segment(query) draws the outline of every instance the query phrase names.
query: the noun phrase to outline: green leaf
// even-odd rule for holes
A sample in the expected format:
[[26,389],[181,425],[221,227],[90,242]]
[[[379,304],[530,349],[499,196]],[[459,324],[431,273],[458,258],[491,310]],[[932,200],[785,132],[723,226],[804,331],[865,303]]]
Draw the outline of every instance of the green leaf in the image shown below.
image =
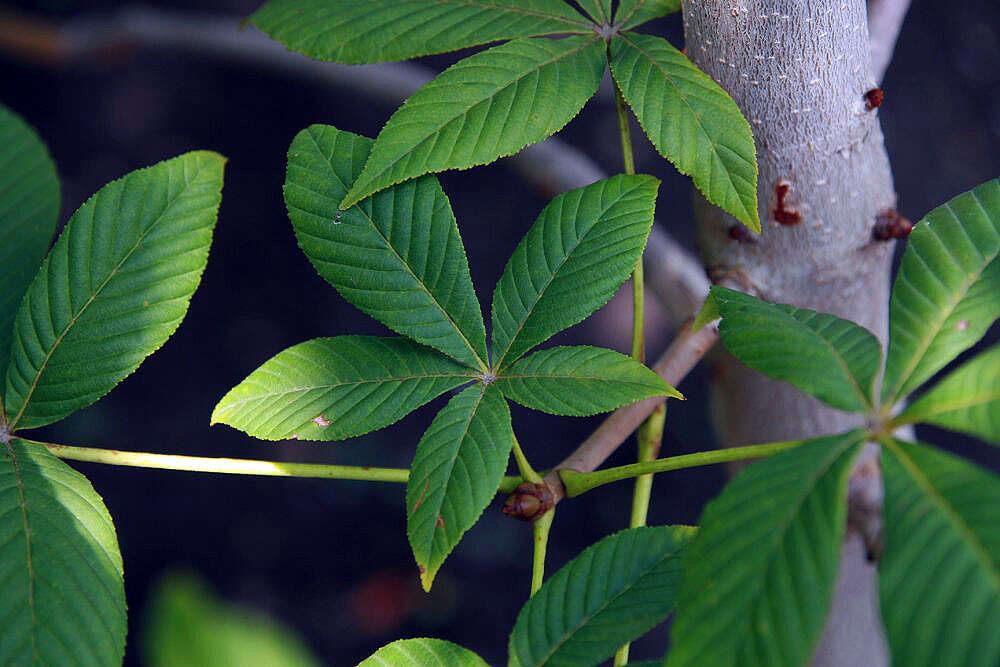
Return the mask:
[[353,437],[390,425],[441,394],[475,378],[473,372],[436,352],[406,339],[365,336],[340,336],[314,339],[288,348],[265,363],[224,396],[213,412],[211,423],[224,423],[255,437],[269,440],[292,439],[331,441]]
[[977,436],[993,444],[1000,444],[1000,345],[996,345],[958,368],[907,408],[895,421],[901,423],[917,422],[931,424]]
[[878,341],[869,331],[854,323],[831,315],[782,304],[772,304],[739,292],[719,287],[713,287],[708,300],[715,303],[721,316],[720,335],[728,351],[749,367],[774,379],[785,381],[838,409],[853,412],[864,412],[871,409],[874,383],[882,359]]
[[635,112],[639,122],[660,154],[672,162],[681,173],[692,176],[695,184],[708,200],[740,220],[756,233],[761,231],[757,207],[757,166],[754,142],[750,126],[735,103],[724,90],[685,56],[661,37],[632,33],[617,35],[611,42],[611,70],[626,101]]
[[589,17],[597,23],[601,25],[610,25],[612,15],[611,4],[611,0],[578,0],[578,4],[582,7]]
[[645,175],[630,176],[618,175],[557,196],[547,205],[512,255],[495,289],[492,306],[493,368],[501,368],[556,333],[581,321],[608,302],[631,273],[642,254],[651,228],[659,180]]
[[960,195],[929,213],[910,235],[893,288],[890,306],[890,340],[882,395],[885,403],[892,403],[911,392],[957,356],[980,340],[1000,314],[1000,264],[996,259],[1000,249],[1000,179],[994,179]]
[[629,30],[651,20],[680,11],[681,7],[681,0],[621,0],[615,16],[615,24],[620,31]]
[[552,34],[589,33],[593,28],[581,15],[559,0],[364,0],[270,0],[252,15],[251,20],[261,30],[290,49],[316,59],[352,64],[394,61],[447,52],[506,39]]
[[964,667],[994,667],[1000,663],[1000,521],[1000,478],[953,456],[919,444],[891,441],[883,448],[885,548],[879,563],[880,605],[894,664],[909,667],[960,665]]
[[505,400],[495,387],[477,384],[456,395],[438,414],[419,441],[411,468],[406,494],[408,538],[421,574],[422,587],[429,591],[436,573],[466,531],[472,527],[494,496],[506,469],[513,438],[510,413]]
[[0,582],[4,582],[0,603],[0,665],[67,665],[102,667],[121,664],[124,650],[126,618],[121,558],[112,521],[103,503],[86,478],[49,453],[44,447],[13,438],[9,443],[0,443]]
[[28,289],[15,320],[10,365],[7,370],[5,403],[12,427],[31,428],[49,424],[95,402],[136,369],[146,357],[159,348],[180,325],[204,269],[221,198],[224,158],[212,152],[197,151],[136,171],[106,185],[82,205],[71,218]]
[[380,133],[365,167],[340,205],[343,210],[389,186],[431,172],[467,168],[491,162],[514,153],[557,132],[571,120],[598,89],[605,67],[604,41],[594,35],[555,39],[519,39],[469,57],[450,67],[421,88],[396,111]]
[[359,663],[358,667],[488,667],[487,663],[474,653],[458,645],[442,640],[425,638],[399,640],[382,647],[367,659]]
[[450,203],[433,175],[407,182],[382,193],[341,214],[338,207],[351,183],[355,181],[372,147],[373,140],[323,125],[314,125],[298,133],[289,150],[285,200],[300,245],[316,269],[348,301],[397,332],[436,349],[469,366],[485,369],[487,360],[484,320],[471,280],[467,258]]
[[689,550],[671,633],[671,647],[666,666],[696,665],[700,667],[737,666],[797,667],[808,663],[825,622],[836,578],[845,528],[847,481],[854,459],[863,443],[863,432],[858,431],[817,439],[753,464],[730,482],[721,495],[709,504],[703,514],[699,531]]
[[604,538],[588,548],[549,578],[521,609],[509,640],[510,666],[515,667],[567,666],[584,667],[597,664],[609,657],[624,643],[640,636],[667,617],[674,605],[674,595],[681,577],[684,555],[695,532],[694,528],[682,526],[634,527]]
[[0,404],[4,393],[3,380],[9,358],[14,319],[19,303],[42,261],[55,232],[60,205],[60,188],[55,166],[44,144],[34,131],[18,116],[0,104],[0,268],[0,337]]
[[526,407],[557,415],[585,416],[613,410],[623,405],[649,398],[664,396],[683,398],[681,394],[650,369],[627,356],[611,350],[587,346],[565,346],[539,351],[514,363],[497,378],[496,385],[507,397]]
[[145,664],[151,667],[211,667],[224,666],[257,667],[311,667],[319,665],[299,638],[289,630],[265,615],[234,605],[224,604],[215,598],[200,579],[192,575],[173,573],[163,578],[157,585],[147,612],[144,639]]

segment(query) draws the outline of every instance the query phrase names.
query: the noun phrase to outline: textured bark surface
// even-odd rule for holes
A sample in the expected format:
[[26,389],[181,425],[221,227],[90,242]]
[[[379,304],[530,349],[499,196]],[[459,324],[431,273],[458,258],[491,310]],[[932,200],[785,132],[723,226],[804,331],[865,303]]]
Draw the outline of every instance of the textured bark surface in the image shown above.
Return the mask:
[[[767,300],[833,313],[868,327],[884,342],[887,330],[891,244],[871,241],[877,213],[896,205],[892,177],[876,110],[867,109],[865,93],[876,86],[871,70],[865,1],[861,0],[685,0],[683,10],[687,55],[731,94],[754,128],[759,170],[758,206],[764,234],[749,240],[734,239],[728,232],[735,220],[701,200],[696,203],[699,240],[706,265],[713,276],[734,279]],[[859,418],[829,408],[785,384],[769,381],[726,358],[717,365],[713,409],[721,440],[726,446],[832,433],[859,425]],[[878,619],[874,568],[867,564],[858,534],[852,533],[846,542],[835,602],[813,665],[876,667],[887,663],[884,640]]]

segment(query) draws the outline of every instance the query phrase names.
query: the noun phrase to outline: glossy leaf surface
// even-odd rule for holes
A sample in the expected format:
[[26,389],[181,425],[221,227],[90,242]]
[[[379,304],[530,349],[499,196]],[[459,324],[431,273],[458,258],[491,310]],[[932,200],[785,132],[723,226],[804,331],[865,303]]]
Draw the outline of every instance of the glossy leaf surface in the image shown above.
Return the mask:
[[1000,263],[996,260],[1000,249],[1000,180],[994,179],[960,195],[929,213],[910,233],[893,289],[890,304],[890,338],[885,379],[883,383],[883,397],[891,401],[907,395],[981,338],[1000,314]]
[[408,538],[421,574],[421,583],[429,591],[439,568],[467,530],[472,527],[495,495],[507,466],[513,435],[509,410],[505,400],[495,387],[477,384],[456,395],[439,413],[419,441],[412,465],[406,493]]
[[665,664],[671,667],[694,665],[701,667],[798,667],[808,663],[826,620],[838,569],[846,520],[847,478],[863,437],[860,431],[817,439],[753,464],[729,483],[720,496],[706,506],[698,533],[689,550],[671,633],[671,647]]
[[956,457],[919,444],[896,441],[882,447],[882,465],[885,483],[884,517],[885,545],[879,564],[880,605],[894,664],[910,667],[936,667],[942,665],[962,665],[966,667],[991,667],[1000,663],[1000,521],[1000,478]]
[[182,320],[205,267],[220,201],[225,159],[216,153],[197,151],[132,172],[100,189],[78,209],[66,226],[30,286],[16,316],[10,362],[7,372],[5,404],[12,424],[24,429],[50,424],[98,400],[132,372],[174,332]]
[[587,346],[564,346],[539,351],[514,363],[497,378],[496,385],[507,397],[524,406],[552,414],[582,416],[612,411],[620,406],[648,398],[663,396],[682,398],[681,394],[650,369],[627,356],[611,350]]
[[475,379],[472,371],[430,349],[403,338],[386,338],[370,336],[341,336],[314,339],[286,349],[262,365],[223,397],[213,412],[212,423],[224,423],[256,437],[269,440],[290,439],[331,441],[353,437],[390,425],[444,392]]
[[289,150],[285,200],[300,246],[317,270],[345,299],[393,330],[439,350],[470,367],[485,368],[486,348],[482,313],[472,285],[467,258],[450,204],[436,178],[430,176],[403,183],[341,213],[338,208],[348,188],[356,179],[371,150],[373,140],[323,125],[313,125],[298,133]]
[[396,641],[381,648],[368,658],[359,663],[358,667],[487,667],[487,663],[474,653],[460,646],[443,640],[426,638],[415,638]]
[[0,618],[4,619],[0,635],[0,665],[55,665],[99,667],[121,664],[124,651],[126,624],[122,566],[114,526],[103,502],[86,479],[42,447],[15,438],[8,444],[0,443],[0,579],[4,588],[0,600]]
[[651,177],[618,175],[557,196],[547,205],[512,255],[495,289],[492,307],[493,366],[502,368],[556,333],[581,321],[607,303],[632,272],[645,246],[651,227],[659,181]]
[[681,10],[681,0],[621,0],[615,15],[615,24],[619,26],[619,30],[628,30],[651,20],[676,12]]
[[474,167],[518,152],[527,145],[541,141],[566,125],[596,92],[606,65],[604,42],[594,35],[557,39],[521,39],[475,54],[447,69],[412,95],[391,117],[379,135],[366,164],[340,206],[346,208],[384,188],[427,173]]

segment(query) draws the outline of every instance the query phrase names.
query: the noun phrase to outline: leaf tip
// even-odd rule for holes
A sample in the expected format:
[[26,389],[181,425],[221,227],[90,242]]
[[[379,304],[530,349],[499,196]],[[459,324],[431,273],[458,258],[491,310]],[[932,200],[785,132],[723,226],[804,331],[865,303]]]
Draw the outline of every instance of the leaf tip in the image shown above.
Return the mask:
[[432,587],[433,581],[436,575],[437,569],[431,569],[423,565],[418,563],[418,569],[420,573],[420,577],[421,585],[425,593],[429,593]]

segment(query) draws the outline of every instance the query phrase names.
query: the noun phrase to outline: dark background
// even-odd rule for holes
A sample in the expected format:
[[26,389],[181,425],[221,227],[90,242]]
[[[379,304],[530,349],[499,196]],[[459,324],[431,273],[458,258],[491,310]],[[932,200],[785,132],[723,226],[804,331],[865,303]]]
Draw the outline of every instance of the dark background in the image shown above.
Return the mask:
[[[207,421],[217,400],[258,365],[282,349],[312,337],[348,333],[386,333],[382,326],[351,308],[317,275],[297,248],[281,199],[287,146],[296,132],[315,121],[374,137],[394,107],[280,73],[187,52],[131,46],[68,63],[51,63],[0,50],[0,99],[38,129],[55,158],[63,184],[63,221],[98,187],[130,170],[197,148],[214,149],[229,157],[224,194],[211,260],[186,320],[175,336],[105,400],[38,434],[55,442],[154,452],[407,467],[419,435],[448,397],[442,397],[390,428],[350,442],[316,445],[263,443]],[[268,612],[294,626],[326,664],[352,665],[394,638],[430,635],[463,643],[496,665],[505,661],[507,634],[529,589],[530,528],[500,515],[496,501],[450,557],[429,595],[421,593],[405,535],[403,485],[214,475],[73,464],[90,477],[115,519],[125,565],[130,624],[126,664],[139,664],[143,617],[152,583],[170,568],[197,570],[224,597]],[[910,11],[885,81],[886,101],[880,112],[903,214],[915,219],[949,198],[1000,173],[1000,6],[993,0],[946,3],[917,0]],[[502,163],[442,176],[468,249],[473,278],[484,307],[507,258],[546,201]],[[590,543],[627,525],[630,485],[621,482],[560,505],[548,554],[553,571]],[[726,471],[713,467],[657,476],[650,523],[696,523],[702,504],[722,488]],[[598,419],[552,418],[514,407],[515,428],[536,468],[556,463],[599,423]],[[714,446],[706,414],[707,373],[699,368],[680,387],[691,400],[671,403],[664,454],[699,451]],[[606,97],[592,101],[561,135],[611,171],[620,169],[613,103]],[[657,214],[676,236],[691,243],[689,186],[639,135],[638,169],[664,179]],[[560,337],[561,342],[589,342],[627,349],[628,305],[621,298],[595,317]],[[121,3],[54,1],[16,5],[18,11],[57,25],[115,13]],[[247,16],[258,4],[247,0],[155,2],[159,9]],[[1000,470],[998,450],[929,428],[921,435]],[[667,639],[661,628],[639,642],[632,655],[638,658],[661,655]],[[678,16],[646,26],[682,44]],[[652,355],[666,346],[664,331],[650,330]],[[625,464],[634,452],[625,446],[610,463]],[[457,60],[454,55],[426,60],[438,68]]]

